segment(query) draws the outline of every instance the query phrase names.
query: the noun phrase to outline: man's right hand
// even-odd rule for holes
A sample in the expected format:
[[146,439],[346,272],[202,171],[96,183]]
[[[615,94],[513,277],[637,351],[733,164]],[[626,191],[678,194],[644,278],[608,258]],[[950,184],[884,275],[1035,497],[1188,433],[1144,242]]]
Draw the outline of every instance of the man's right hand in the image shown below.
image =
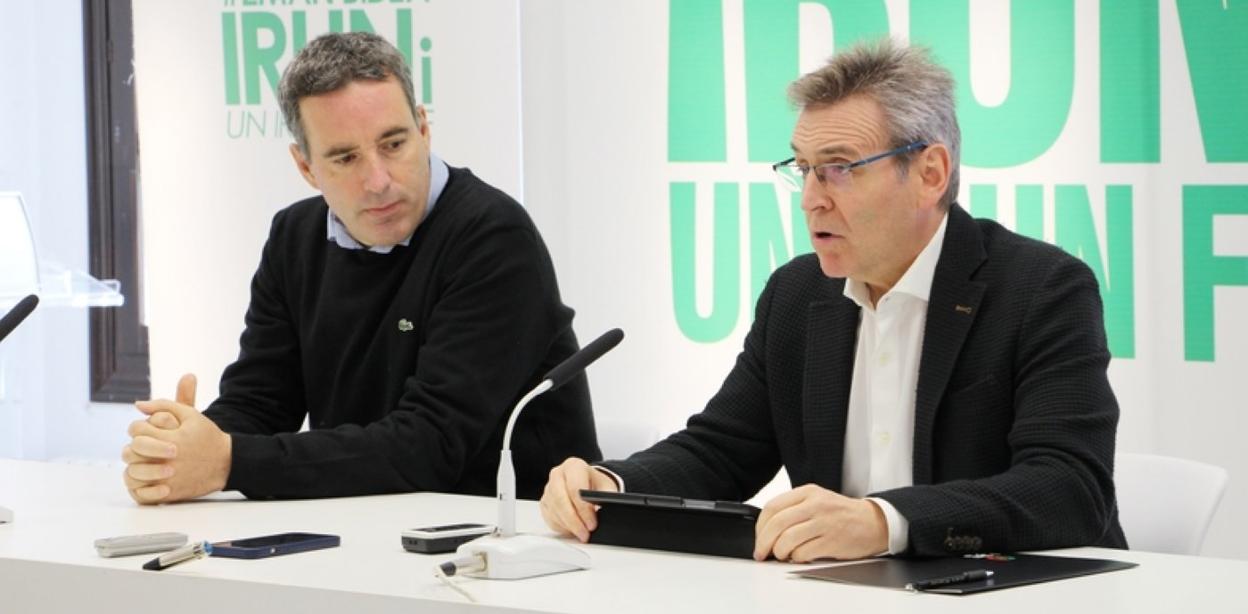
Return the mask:
[[548,482],[540,501],[540,508],[544,519],[550,528],[560,533],[574,535],[580,542],[588,542],[589,534],[597,527],[596,506],[583,500],[578,492],[582,489],[616,492],[620,489],[613,479],[606,474],[593,468],[580,458],[571,457],[550,471]]

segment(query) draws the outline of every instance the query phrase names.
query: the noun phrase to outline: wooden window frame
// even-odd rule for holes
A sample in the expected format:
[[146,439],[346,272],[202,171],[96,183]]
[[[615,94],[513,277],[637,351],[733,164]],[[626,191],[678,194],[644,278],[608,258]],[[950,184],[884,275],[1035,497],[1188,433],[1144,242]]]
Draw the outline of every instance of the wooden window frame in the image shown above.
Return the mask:
[[134,51],[131,0],[83,0],[83,26],[86,122],[87,134],[90,274],[99,279],[119,279],[125,302],[122,307],[90,309],[90,399],[94,402],[130,402],[151,397],[148,331],[142,320],[142,289],[140,285],[138,170],[139,157],[133,70]]

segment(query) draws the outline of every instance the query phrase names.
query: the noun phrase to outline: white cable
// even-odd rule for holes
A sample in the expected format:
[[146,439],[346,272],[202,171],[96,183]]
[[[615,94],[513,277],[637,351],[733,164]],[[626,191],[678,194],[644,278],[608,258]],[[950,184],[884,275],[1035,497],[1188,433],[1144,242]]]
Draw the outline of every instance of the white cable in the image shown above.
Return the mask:
[[[449,576],[446,573],[443,565],[435,565],[434,569],[435,575],[444,584],[461,595],[471,603],[476,604],[478,602],[467,590],[460,586]],[[450,562],[451,569],[457,572],[459,560]]]

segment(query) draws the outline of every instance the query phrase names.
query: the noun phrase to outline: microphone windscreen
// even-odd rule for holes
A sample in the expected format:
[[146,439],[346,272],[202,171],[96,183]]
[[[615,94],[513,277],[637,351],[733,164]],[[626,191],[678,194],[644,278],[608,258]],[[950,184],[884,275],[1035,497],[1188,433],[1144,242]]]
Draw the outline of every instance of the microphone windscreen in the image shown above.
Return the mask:
[[0,319],[0,340],[2,340],[10,333],[34,310],[40,300],[37,295],[31,294],[22,299],[18,304]]
[[547,374],[544,379],[551,380],[552,384],[551,390],[558,388],[580,373],[592,363],[619,344],[625,335],[621,329],[616,328],[608,331],[552,369]]

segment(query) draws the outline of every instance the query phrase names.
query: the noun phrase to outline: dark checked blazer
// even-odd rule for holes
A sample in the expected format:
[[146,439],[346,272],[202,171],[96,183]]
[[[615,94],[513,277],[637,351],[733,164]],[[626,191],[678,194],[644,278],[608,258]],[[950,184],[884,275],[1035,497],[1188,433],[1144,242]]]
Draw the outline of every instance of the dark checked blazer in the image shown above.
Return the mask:
[[[1118,407],[1105,373],[1109,361],[1097,282],[1086,265],[1056,247],[1012,233],[992,221],[975,220],[955,204],[951,211],[931,291],[917,385],[912,486],[877,493],[909,520],[909,554],[926,556],[981,551],[1013,551],[1089,545],[1127,547],[1118,519],[1112,477]],[[689,419],[686,429],[626,460],[603,463],[622,477],[629,491],[742,501],[752,496],[783,466],[795,486],[812,483],[838,492],[841,488],[844,441],[860,309],[842,294],[844,280],[823,276],[815,255],[804,255],[775,271],[758,302],[756,316],[732,371],[703,411]]]

